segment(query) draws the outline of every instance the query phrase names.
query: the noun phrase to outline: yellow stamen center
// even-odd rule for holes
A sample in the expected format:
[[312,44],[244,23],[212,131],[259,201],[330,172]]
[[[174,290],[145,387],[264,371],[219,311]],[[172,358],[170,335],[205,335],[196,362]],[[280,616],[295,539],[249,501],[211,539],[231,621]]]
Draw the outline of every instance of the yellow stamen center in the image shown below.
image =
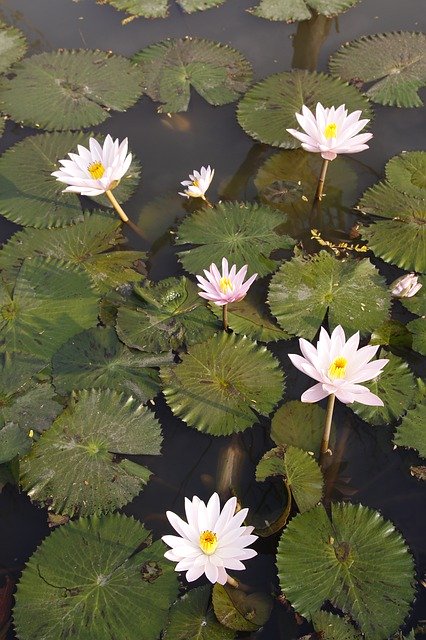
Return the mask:
[[336,123],[329,123],[326,127],[324,131],[324,134],[327,140],[328,139],[334,138],[336,137],[337,127]]
[[214,553],[217,547],[218,543],[217,537],[215,533],[209,530],[205,530],[207,531],[202,532],[200,536],[199,543],[201,549],[206,555],[210,555]]
[[94,162],[88,166],[88,170],[90,174],[93,179],[97,180],[102,178],[105,172],[105,168],[101,162]]
[[328,370],[328,374],[330,378],[343,378],[345,375],[348,362],[346,358],[340,356],[335,358]]
[[232,292],[234,288],[232,283],[229,277],[222,277],[219,282],[219,287],[222,293],[227,294],[225,293]]
[[198,180],[196,179],[195,178],[192,182],[192,186],[199,188],[200,185],[199,184]]

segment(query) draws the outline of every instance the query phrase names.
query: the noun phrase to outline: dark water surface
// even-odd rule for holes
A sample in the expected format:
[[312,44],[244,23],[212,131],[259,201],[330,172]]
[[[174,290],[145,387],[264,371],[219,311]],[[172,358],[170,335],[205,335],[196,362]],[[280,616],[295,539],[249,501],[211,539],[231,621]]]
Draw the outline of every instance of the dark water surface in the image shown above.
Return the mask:
[[[297,66],[326,71],[328,58],[341,44],[364,35],[393,30],[422,31],[421,15],[425,4],[419,0],[366,0],[330,23],[328,36],[321,45],[325,19],[290,25],[266,21],[245,12],[255,0],[229,0],[221,7],[188,16],[172,5],[169,18],[150,21],[140,18],[122,27],[124,14],[107,5],[97,5],[94,0],[0,0],[0,18],[24,31],[29,43],[29,55],[59,48],[100,48],[129,56],[148,45],[168,37],[199,36],[230,44],[241,51],[253,65],[255,80]],[[177,195],[179,183],[193,169],[209,163],[217,170],[210,196],[214,201],[242,166],[257,170],[258,158],[266,158],[270,150],[253,142],[237,124],[234,104],[214,109],[194,93],[188,112],[169,117],[157,114],[155,104],[145,96],[125,114],[116,113],[95,131],[121,138],[128,136],[132,150],[142,162],[142,180],[136,193],[126,205],[126,213],[143,227],[149,242],[130,236],[130,241],[135,248],[152,249],[149,274],[154,280],[180,272],[167,230],[185,212],[183,199]],[[251,501],[258,491],[253,482],[254,468],[261,455],[271,446],[268,420],[243,433],[241,441],[205,436],[174,418],[161,398],[156,400],[156,409],[164,430],[164,456],[148,464],[155,474],[144,492],[123,510],[145,522],[159,536],[170,529],[164,515],[166,509],[182,512],[184,495],[207,498],[216,487],[225,486],[229,459],[240,461],[236,474],[243,498]],[[422,485],[409,475],[409,466],[417,461],[415,453],[392,449],[390,429],[366,425],[344,406],[336,407],[337,443],[342,455],[341,477],[354,501],[377,509],[397,526],[413,551],[419,573],[423,564],[422,541],[424,534],[424,493]],[[424,114],[421,109],[399,109],[374,105],[375,117],[370,149],[353,159],[351,166],[358,172],[358,183],[352,206],[367,186],[378,180],[388,159],[404,150],[419,150]],[[49,530],[46,524],[46,512],[31,505],[27,497],[8,487],[0,497],[0,567],[19,570]],[[274,562],[276,538],[258,542],[259,556],[248,563],[244,580],[268,591],[276,580]],[[299,351],[296,340],[270,345],[271,351],[279,356],[288,378],[285,399],[297,399],[310,382],[291,366],[286,353]],[[276,609],[269,623],[261,631],[245,637],[276,640],[303,635],[290,616]],[[1,152],[34,131],[8,122],[0,144]],[[240,199],[255,197],[251,171],[231,195]],[[5,239],[18,227],[1,218],[0,239]],[[401,271],[382,262],[378,265],[390,280]],[[351,213],[338,220],[343,232],[348,230],[355,219]],[[411,364],[418,374],[420,357],[414,355]],[[421,614],[418,601],[411,620],[416,622]],[[335,492],[333,498],[346,497]]]

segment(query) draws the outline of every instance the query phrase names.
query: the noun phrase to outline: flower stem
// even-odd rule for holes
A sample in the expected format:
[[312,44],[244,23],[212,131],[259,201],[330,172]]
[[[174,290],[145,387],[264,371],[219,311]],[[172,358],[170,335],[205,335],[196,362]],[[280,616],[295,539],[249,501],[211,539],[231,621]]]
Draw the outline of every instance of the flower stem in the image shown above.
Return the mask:
[[107,190],[105,193],[114,208],[122,220],[122,221],[126,223],[130,222],[128,217],[120,205],[111,191],[112,190]]
[[207,206],[207,207],[212,208],[214,208],[214,206],[205,196],[202,198]]
[[317,187],[314,200],[317,201],[321,201],[323,193],[323,188],[329,162],[329,160],[324,159],[322,165]]
[[331,430],[333,413],[334,406],[335,400],[335,394],[330,394],[328,400],[326,417],[320,451],[320,460],[321,464],[323,463],[325,454],[329,451],[329,442]]
[[227,583],[231,586],[235,588],[238,588],[239,586],[239,584],[237,580],[232,577],[228,575],[227,578]]
[[224,331],[227,331],[228,329],[228,305],[226,304],[224,305],[223,305],[222,309],[223,327]]

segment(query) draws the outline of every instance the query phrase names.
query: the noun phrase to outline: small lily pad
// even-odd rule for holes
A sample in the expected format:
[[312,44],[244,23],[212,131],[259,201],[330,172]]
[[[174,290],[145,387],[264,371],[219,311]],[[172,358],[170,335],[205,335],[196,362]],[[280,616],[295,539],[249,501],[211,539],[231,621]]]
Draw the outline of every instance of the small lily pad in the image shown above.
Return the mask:
[[0,104],[3,111],[9,114],[15,122],[51,131],[60,130],[75,130],[99,124],[108,118],[111,110],[124,111],[135,104],[141,94],[142,76],[139,69],[125,58],[108,52],[85,50],[60,50],[38,54],[26,59],[18,66],[14,68],[15,77],[3,81],[0,87]]
[[178,584],[173,564],[164,558],[165,546],[161,541],[152,542],[150,532],[138,521],[120,514],[100,517],[83,518],[57,528],[45,539],[26,565],[18,586],[14,611],[14,623],[20,639],[66,640],[72,637],[82,640],[106,640],[123,637],[123,629],[127,640],[157,640],[167,615],[168,609],[178,593]]
[[191,273],[200,274],[213,262],[220,266],[223,257],[227,258],[230,264],[236,263],[238,269],[247,263],[249,276],[254,272],[263,277],[278,267],[278,260],[269,257],[274,250],[291,248],[296,242],[287,235],[280,235],[277,227],[285,222],[286,218],[283,214],[263,205],[239,203],[220,203],[213,209],[202,209],[185,218],[178,228],[176,239],[176,245],[193,244],[192,248],[178,252],[179,258],[185,269]]
[[424,400],[416,405],[415,408],[409,410],[403,418],[401,424],[397,428],[394,439],[394,443],[399,446],[416,449],[419,453],[421,457],[426,458],[426,403]]
[[419,107],[423,104],[418,92],[426,83],[426,35],[421,33],[401,32],[391,32],[367,36],[346,45],[331,57],[330,64],[330,69],[333,74],[347,81],[354,81],[362,85],[369,85],[366,95],[373,101],[383,105],[391,105],[399,107]]
[[70,515],[86,515],[114,510],[130,501],[139,493],[149,480],[151,473],[146,467],[127,459],[127,455],[159,455],[162,439],[160,426],[152,412],[131,397],[109,390],[84,390],[57,418],[50,429],[44,433],[21,464],[21,483],[32,499],[49,504],[55,512]]
[[27,44],[24,36],[22,32],[14,27],[9,26],[2,22],[0,22],[0,74],[6,73],[10,66],[22,58],[27,50]]
[[255,85],[250,89],[239,103],[237,113],[238,121],[247,134],[259,141],[268,144],[289,149],[299,147],[300,143],[285,129],[299,127],[295,114],[305,105],[311,109],[315,109],[317,102],[321,102],[325,107],[344,104],[350,112],[359,109],[363,111],[363,117],[370,118],[372,114],[368,101],[356,88],[326,74],[301,70],[279,73],[268,77]]
[[188,425],[215,436],[226,435],[244,430],[256,422],[258,414],[268,415],[282,396],[284,389],[284,380],[277,361],[268,350],[245,338],[223,332],[203,343],[192,346],[187,353],[182,355],[182,363],[176,366],[164,367],[159,371],[164,387],[163,392],[167,402],[174,414],[184,420]]
[[[164,18],[168,16],[168,9],[170,4],[170,0],[100,0],[104,3],[107,3],[119,10],[125,11],[133,17],[156,18]],[[198,11],[202,11],[222,4],[226,0],[176,0],[177,5],[181,7],[188,14]]]
[[170,39],[149,46],[133,56],[133,60],[140,67],[144,80],[144,92],[154,101],[162,103],[158,110],[165,113],[174,113],[187,110],[189,104],[191,86],[211,105],[222,105],[235,101],[249,86],[252,76],[251,66],[241,53],[229,46],[208,40],[188,37],[180,39]]
[[[286,446],[290,445],[314,454],[318,459],[320,452],[321,442],[324,428],[326,413],[317,403],[309,404],[294,400],[285,403],[277,410],[272,419],[271,438],[278,445]],[[335,432],[332,428],[332,437]]]
[[340,324],[350,335],[358,330],[362,333],[370,332],[387,319],[390,305],[390,296],[384,280],[368,259],[359,260],[349,259],[340,261],[331,254],[322,251],[312,257],[298,256],[287,262],[283,263],[279,270],[272,278],[269,290],[268,303],[272,313],[285,331],[312,340],[320,327],[327,312],[331,329]]
[[317,14],[333,17],[345,11],[356,4],[360,0],[260,0],[259,4],[249,10],[255,16],[274,21],[280,21],[291,22],[308,20]]
[[216,583],[213,588],[213,603],[215,614],[218,619],[224,626],[234,630],[251,631],[255,631],[265,624],[269,620],[273,605],[273,599],[267,593],[252,593],[248,595],[240,590],[228,585],[223,585]]

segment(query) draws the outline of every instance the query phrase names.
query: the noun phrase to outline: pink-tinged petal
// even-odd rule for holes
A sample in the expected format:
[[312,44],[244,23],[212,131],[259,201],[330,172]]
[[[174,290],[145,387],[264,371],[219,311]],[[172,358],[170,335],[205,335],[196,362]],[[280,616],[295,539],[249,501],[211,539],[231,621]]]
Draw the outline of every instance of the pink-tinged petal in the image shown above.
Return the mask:
[[313,345],[303,338],[299,338],[299,346],[302,353],[306,360],[314,366],[318,366],[318,354],[317,350]]
[[303,149],[309,152],[315,153],[319,153],[320,151],[321,150],[317,147],[319,146],[313,146],[305,143],[301,143],[303,144],[301,145]]
[[217,583],[222,584],[220,585],[225,585],[227,581],[228,577],[228,575],[226,571],[223,567],[218,567],[218,574]]
[[325,152],[321,152],[321,157],[326,160],[331,161],[332,161],[337,157],[337,153],[331,151],[327,151]]
[[311,143],[314,141],[310,138],[308,138],[308,136],[304,133],[302,133],[294,129],[287,129],[285,130],[297,139],[302,142],[305,142],[307,138],[309,143]]
[[216,265],[217,264],[212,263],[210,266],[210,272],[217,282],[219,282],[221,278],[221,275]]
[[288,354],[291,361],[295,367],[310,377],[320,382],[323,380],[323,377],[320,371],[319,371],[308,361],[296,354]]
[[201,576],[204,572],[204,566],[200,566],[198,567],[194,566],[186,572],[186,579],[188,582],[192,582],[196,580],[201,577]]
[[301,402],[312,403],[317,402],[330,395],[330,392],[324,389],[324,385],[320,383],[315,385],[303,393],[301,397]]
[[383,401],[375,394],[369,391],[364,392],[366,393],[360,394],[356,394],[355,401],[362,404],[370,406],[384,406]]
[[228,276],[228,262],[226,258],[224,256],[222,259],[222,277],[227,278]]
[[374,361],[367,364],[354,375],[348,376],[348,380],[352,383],[358,383],[367,381],[375,378],[382,373],[383,367],[390,361],[387,359],[381,359]]

